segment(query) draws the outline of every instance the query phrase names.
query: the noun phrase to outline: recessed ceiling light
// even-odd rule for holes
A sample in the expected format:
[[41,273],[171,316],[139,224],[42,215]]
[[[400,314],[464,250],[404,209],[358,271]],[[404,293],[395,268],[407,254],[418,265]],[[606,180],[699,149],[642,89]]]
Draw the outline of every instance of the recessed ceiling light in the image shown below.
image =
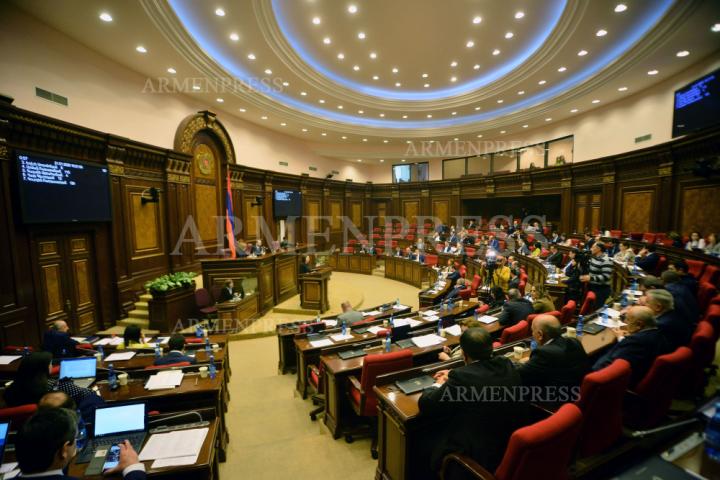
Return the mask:
[[452,140],[455,141],[456,141],[456,142],[460,140],[458,139],[460,138],[456,137]]
[[289,86],[289,82],[285,81],[281,84],[286,87],[288,87]]
[[262,120],[266,120],[269,118],[266,116],[262,116],[261,118]]
[[715,33],[720,32],[720,23],[716,23],[711,26],[711,31]]
[[388,142],[389,144],[389,140],[385,139],[384,141],[383,139],[383,143],[387,144]]
[[357,65],[354,65],[353,68],[354,71],[359,71],[360,69],[361,68]]
[[517,19],[522,19],[525,15],[523,11],[519,11],[515,13],[514,18]]
[[578,109],[576,108],[574,108],[569,111],[572,113],[577,113],[578,111]]
[[232,41],[239,41],[239,35],[236,33],[234,32],[230,34],[229,37]]
[[303,91],[300,92],[301,96],[307,96],[307,92]]
[[495,56],[500,54],[500,50],[498,49],[494,49],[492,53],[494,56],[495,54]]
[[595,99],[590,103],[596,104],[600,103],[600,100],[599,99]]
[[357,159],[357,162],[362,162],[362,159]]
[[500,134],[504,134],[507,132],[505,130],[501,130],[500,133]]
[[363,142],[367,142],[369,140],[367,138],[363,138],[362,140]]
[[246,109],[244,108],[240,108],[238,109],[241,113],[245,113],[246,111]]
[[600,37],[604,36],[608,33],[605,29],[601,29],[596,32],[596,36]]
[[392,69],[392,73],[396,73],[395,74],[399,72],[397,71],[399,71],[397,67],[393,67]]
[[552,120],[552,119],[553,118],[549,117],[544,119],[546,120],[544,121],[548,122]]
[[314,25],[318,25],[322,22],[321,21],[320,17],[316,17],[318,16],[314,17],[313,16],[312,22]]
[[480,16],[476,16],[472,19],[472,23],[474,24],[478,24],[482,22],[482,18]]
[[136,47],[136,51],[140,53],[147,53],[147,49],[144,46],[140,45]]
[[537,83],[540,85],[543,85],[547,83],[546,80],[541,80]]
[[658,70],[654,69],[649,71],[648,70],[647,74],[653,76],[651,75],[656,75],[660,72]]
[[379,76],[377,75],[375,75],[371,78],[376,81],[379,80]]
[[526,125],[522,125],[522,128],[528,128],[529,125],[525,124]]
[[375,52],[370,52],[369,57],[372,59],[376,59],[377,57],[377,53]]
[[220,8],[218,8],[215,10],[215,14],[218,16],[225,16],[225,12],[224,9]]
[[381,113],[380,112],[379,117],[383,118],[385,117],[385,113]]
[[406,162],[406,159],[401,159],[401,163],[402,161],[403,163]]
[[481,134],[479,134],[475,137],[477,138],[481,138],[484,136]]
[[519,91],[516,93],[519,95],[524,95],[525,93],[525,91],[523,90]]
[[513,32],[506,32],[505,37],[506,39],[510,39],[513,38],[514,35]]
[[677,57],[685,57],[689,55],[690,53],[689,51],[685,50],[680,50],[682,51],[678,51],[676,54]]
[[351,3],[348,7],[348,12],[352,14],[355,14],[357,11],[358,10],[356,5],[352,4]]
[[405,114],[403,115],[402,116],[403,119],[407,119],[408,117],[409,116]]
[[341,139],[345,140],[346,138],[347,140],[347,136],[342,136]]
[[584,50],[580,50],[577,55],[580,56],[584,56],[588,54],[588,51],[583,49]]
[[428,78],[428,74],[426,73],[424,73],[420,76],[423,78]]
[[475,64],[473,67],[474,70],[478,70],[480,69],[480,65],[479,64]]
[[453,61],[450,63],[450,67],[457,67],[458,63],[457,61]]
[[338,59],[343,60],[345,57],[346,56],[342,53],[338,53],[337,56]]
[[502,99],[498,99],[497,102],[499,104],[501,104],[505,101]]
[[281,122],[280,125],[280,126],[284,126],[283,127],[287,125],[285,122]]
[[361,40],[366,38],[366,34],[365,33],[361,31],[362,32],[359,32],[357,36],[359,40],[360,38]]
[[428,83],[426,83],[424,84],[423,85],[424,88],[429,88],[430,86],[430,84]]
[[406,140],[406,144],[411,144],[412,143],[411,140]]
[[452,117],[453,116],[457,115],[457,113],[458,112],[454,111],[452,112],[451,113]]
[[331,43],[331,38],[329,37],[324,37],[323,39],[323,43],[327,45]]
[[384,162],[384,159],[379,159],[379,162],[382,163]]
[[303,133],[304,132],[307,132],[309,130],[306,128],[302,128]]
[[224,99],[222,98],[218,98],[215,100],[219,103],[223,103],[224,101]]
[[264,72],[266,75],[270,75],[272,74],[272,70],[268,68],[269,69],[265,69]]
[[619,87],[618,90],[618,91],[623,92],[628,90],[628,87],[624,86],[623,87]]
[[319,99],[318,102],[322,104],[326,103],[325,102],[325,100],[323,99]]
[[256,58],[256,56],[252,53],[251,53],[247,55],[247,58],[250,60],[255,60]]
[[450,78],[450,81],[454,83],[455,82],[457,81],[457,77],[454,76]]
[[196,91],[200,90],[200,86],[198,85],[194,85],[193,84],[192,89]]
[[341,109],[342,110],[344,108],[343,105],[339,105],[338,104],[337,109]]
[[468,48],[470,48],[474,47],[475,44],[474,41],[470,40],[471,41],[467,41],[466,46]]
[[400,82],[396,82],[395,85],[395,87],[400,87],[401,85],[401,83]]
[[327,133],[326,132],[322,132],[321,135],[323,136],[327,136]]
[[105,12],[101,12],[99,16],[100,20],[104,21],[105,22],[112,22],[113,20],[113,18],[109,13]]
[[427,114],[426,117],[428,118],[432,118],[432,114]]
[[167,69],[167,72],[171,74],[175,74],[177,73],[175,69],[171,67]]
[[616,13],[620,13],[626,11],[628,7],[624,4],[620,3],[621,4],[616,5],[614,9],[614,10]]
[[364,114],[364,110],[358,110],[358,114]]
[[478,111],[482,108],[480,106],[477,106],[473,108],[476,110],[474,111]]
[[562,72],[561,73],[566,71],[567,69],[566,67],[562,66],[559,69],[558,67],[558,72]]

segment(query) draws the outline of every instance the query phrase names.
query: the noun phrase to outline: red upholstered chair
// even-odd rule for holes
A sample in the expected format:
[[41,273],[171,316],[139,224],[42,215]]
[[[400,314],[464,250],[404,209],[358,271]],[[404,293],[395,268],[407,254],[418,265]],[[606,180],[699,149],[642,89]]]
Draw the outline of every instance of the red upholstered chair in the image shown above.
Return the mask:
[[592,313],[595,309],[596,296],[594,292],[588,290],[580,310],[579,314],[584,316]]
[[357,240],[355,239],[349,239],[347,243],[349,245],[355,245],[357,242]]
[[481,282],[481,278],[478,274],[474,274],[473,279],[473,280],[470,287],[471,291],[471,297],[477,297],[477,291]]
[[517,324],[504,328],[499,341],[493,343],[493,348],[496,348],[506,344],[521,340],[530,336],[530,332],[529,323],[525,320],[520,320]]
[[35,349],[31,346],[8,345],[3,348],[3,352],[7,354],[20,354],[22,355],[25,351],[26,347],[29,353],[32,353]]
[[583,415],[578,407],[572,404],[565,404],[549,417],[529,426],[518,429],[512,434],[500,465],[493,474],[465,455],[453,453],[446,456],[442,462],[441,479],[467,478],[467,475],[460,477],[464,473],[470,473],[473,478],[489,480],[507,480],[544,479],[563,480],[569,478],[567,468],[572,456],[582,425]]
[[712,299],[717,293],[717,290],[713,284],[705,282],[701,282],[698,287],[697,302],[701,314],[704,314],[709,306]]
[[688,266],[688,273],[697,279],[699,279],[702,277],[705,267],[705,262],[697,260],[687,259],[685,261]]
[[720,298],[720,296],[716,296],[713,300],[705,315],[704,321],[709,322],[712,326],[714,330],[715,340],[717,341],[720,335],[720,303],[713,303]]
[[[363,365],[360,380],[353,376],[348,377],[348,394],[351,405],[357,415],[363,417],[377,417],[377,398],[373,389],[377,376],[411,368],[413,363],[413,354],[408,348],[387,353],[368,355],[363,359]],[[371,451],[373,458],[377,458],[377,421],[371,421],[372,440]],[[352,434],[346,434],[345,439],[350,443],[353,439]]]
[[472,247],[466,247],[465,250],[466,255],[469,257],[474,257],[476,252],[476,249]]
[[203,338],[193,337],[186,337],[185,342],[185,344],[200,344],[204,343],[204,339]]
[[673,243],[673,240],[668,238],[667,238],[660,240],[660,244],[666,247],[671,247]]
[[668,257],[660,255],[659,259],[654,272],[653,271],[654,275],[659,277],[663,271],[667,268],[668,262],[667,258]]
[[490,309],[490,305],[486,304],[484,304],[476,309],[476,313],[479,315],[483,315],[484,314]]
[[577,247],[579,243],[579,239],[572,238],[571,237],[570,242],[573,247]]
[[145,367],[144,370],[160,370],[178,367],[184,367],[191,366],[191,363],[187,361],[181,361],[183,362],[179,362],[163,365],[150,365]]
[[653,233],[647,232],[643,234],[642,241],[646,242],[647,243],[655,243],[656,236],[655,233]]
[[702,396],[703,390],[707,382],[708,377],[705,372],[706,367],[711,367],[715,357],[716,346],[715,341],[715,333],[711,323],[706,321],[700,321],[690,341],[689,347],[692,352],[692,363],[689,371],[681,383],[680,391],[687,392],[695,396]]
[[384,249],[381,247],[379,247],[375,249],[377,257],[383,255]]
[[650,428],[657,425],[664,418],[670,407],[672,400],[678,391],[678,387],[682,379],[689,371],[692,361],[692,351],[686,347],[679,347],[676,351],[656,358],[650,370],[634,389],[634,395],[630,395],[625,403],[625,424],[632,428],[641,429]]
[[37,411],[37,404],[26,404],[20,406],[4,408],[0,408],[0,422],[10,422],[10,430],[18,430],[25,422],[28,419]]
[[50,376],[58,376],[60,372],[60,365],[52,365],[50,369]]
[[662,244],[663,242],[667,237],[666,233],[655,233],[655,243],[658,244]]
[[700,279],[700,283],[705,282],[718,286],[718,281],[720,278],[720,268],[714,265],[707,265],[703,274]]
[[563,325],[566,325],[572,322],[575,311],[577,306],[575,300],[570,300],[561,308],[561,316],[560,320]]
[[206,288],[197,288],[194,293],[196,306],[201,316],[206,317],[217,314],[217,308],[213,305],[213,301],[209,292]]
[[350,254],[354,253],[354,247],[351,246],[347,246],[343,248],[343,253],[347,253]]
[[643,233],[641,232],[630,232],[629,235],[630,239],[637,241],[641,241],[643,238]]
[[610,237],[620,239],[622,236],[622,230],[610,230]]
[[312,421],[316,420],[318,414],[324,411],[325,405],[324,384],[323,380],[324,372],[324,365],[321,361],[319,365],[309,365],[308,367],[306,384],[314,389],[315,393],[310,396],[313,402],[317,407],[310,412],[310,417]]
[[601,453],[613,445],[622,436],[622,405],[631,376],[631,368],[629,362],[622,359],[618,359],[606,367],[585,376],[581,384],[580,397],[575,404],[579,407],[583,414],[583,425],[578,444],[578,456],[582,458]]
[[545,313],[541,313],[531,314],[527,317],[527,321],[530,327],[532,327],[532,323],[535,318],[540,315],[550,315],[554,316],[560,320],[562,315],[563,314],[559,311],[552,311]]
[[465,265],[461,265],[459,269],[460,276],[465,279],[467,271],[467,267]]
[[425,257],[425,264],[429,266],[433,266],[437,265],[438,261],[438,255],[430,254],[426,254]]

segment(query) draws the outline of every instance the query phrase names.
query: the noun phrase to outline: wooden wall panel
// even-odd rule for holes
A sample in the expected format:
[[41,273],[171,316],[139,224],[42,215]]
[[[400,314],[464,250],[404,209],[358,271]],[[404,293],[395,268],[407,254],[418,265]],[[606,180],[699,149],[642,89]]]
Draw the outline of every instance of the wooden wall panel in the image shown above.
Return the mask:
[[331,223],[331,231],[338,232],[342,230],[342,218],[341,218],[343,214],[342,209],[342,200],[329,200],[329,216],[332,216]]
[[697,231],[704,235],[711,232],[720,233],[720,200],[718,194],[720,190],[717,185],[708,185],[706,186],[696,186],[683,188],[681,196],[681,208],[680,231],[686,233]]
[[217,219],[216,217],[220,215],[217,210],[217,191],[214,185],[197,184],[194,186],[195,192],[196,220],[201,239],[207,244],[215,244],[217,241]]
[[361,230],[367,228],[364,221],[363,216],[362,201],[351,201],[351,207],[350,218],[354,225]]
[[136,255],[144,251],[158,249],[162,242],[162,226],[160,222],[161,217],[158,213],[160,203],[154,203],[142,204],[141,192],[133,192],[131,195],[131,214],[133,222],[132,228],[133,234],[133,253]]
[[415,200],[409,201],[411,200],[405,200],[402,205],[403,205],[402,209],[404,218],[411,224],[416,223],[416,218],[419,213],[420,202]]
[[634,192],[624,192],[622,199],[622,214],[621,227],[623,231],[630,232],[645,232],[650,231],[650,227],[654,200],[654,191],[638,191]]
[[243,217],[244,219],[243,234],[245,240],[253,240],[257,238],[257,233],[259,226],[257,218],[260,216],[260,211],[259,206],[253,206],[254,198],[247,198],[243,199],[244,211]]
[[441,222],[445,225],[450,225],[449,206],[449,200],[433,200],[432,205],[432,216],[439,218]]
[[321,216],[321,204],[320,200],[316,200],[306,199],[306,208],[305,213],[309,218],[305,221],[309,222],[308,228],[313,229],[311,230],[318,233],[321,229],[321,225],[319,217]]

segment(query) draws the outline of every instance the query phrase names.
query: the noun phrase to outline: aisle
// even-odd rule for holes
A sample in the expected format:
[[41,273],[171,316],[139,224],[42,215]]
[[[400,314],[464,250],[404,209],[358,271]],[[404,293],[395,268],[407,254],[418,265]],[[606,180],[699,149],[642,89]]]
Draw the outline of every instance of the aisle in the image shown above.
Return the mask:
[[226,421],[230,434],[227,461],[220,464],[220,478],[224,480],[247,479],[259,480],[296,479],[318,479],[369,480],[374,478],[377,462],[370,457],[370,439],[358,439],[349,445],[342,439],[334,440],[319,417],[316,423],[309,420],[309,413],[313,407],[309,399],[304,401],[294,393],[295,375],[278,375],[277,370],[277,339],[273,336],[230,342],[233,375],[229,387],[231,395]]

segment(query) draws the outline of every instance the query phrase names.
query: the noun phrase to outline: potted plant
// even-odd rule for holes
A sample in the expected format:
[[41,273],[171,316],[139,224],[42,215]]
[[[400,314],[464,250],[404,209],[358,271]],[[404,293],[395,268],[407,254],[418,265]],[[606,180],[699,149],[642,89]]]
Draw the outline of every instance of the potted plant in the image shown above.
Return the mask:
[[172,290],[184,288],[194,288],[195,284],[194,279],[196,275],[194,272],[177,272],[170,274],[164,275],[153,280],[146,282],[144,286],[146,290],[150,292],[154,296],[160,296],[165,295]]

